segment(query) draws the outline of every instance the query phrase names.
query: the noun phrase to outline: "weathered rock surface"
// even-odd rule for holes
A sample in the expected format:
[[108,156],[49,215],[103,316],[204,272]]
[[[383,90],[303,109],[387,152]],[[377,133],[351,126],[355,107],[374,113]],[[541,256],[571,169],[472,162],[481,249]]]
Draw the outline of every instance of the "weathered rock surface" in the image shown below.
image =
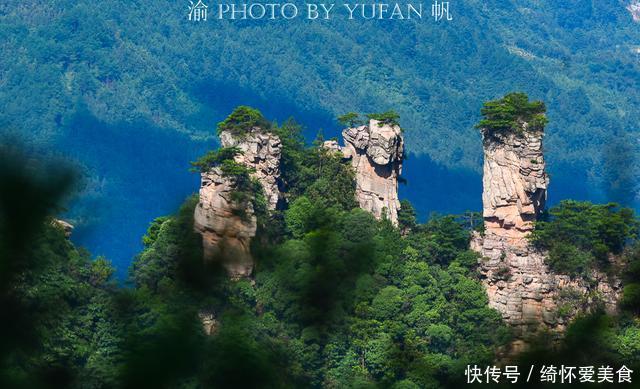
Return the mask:
[[546,254],[528,246],[513,246],[510,239],[487,233],[483,238],[477,233],[472,239],[472,248],[481,253],[484,257],[481,261],[480,268],[483,283],[487,291],[490,306],[501,313],[505,321],[513,327],[518,338],[524,339],[536,333],[538,329],[546,328],[558,334],[562,333],[569,321],[579,313],[586,311],[600,304],[609,312],[614,312],[621,289],[620,281],[611,279],[595,270],[590,273],[590,280],[553,273],[545,262]]
[[253,128],[244,138],[240,139],[235,138],[227,131],[222,131],[220,135],[221,143],[223,147],[237,147],[244,153],[235,157],[236,162],[241,163],[256,170],[253,176],[259,180],[262,185],[269,210],[274,210],[282,198],[282,195],[278,185],[280,178],[280,164],[282,149],[282,145],[279,137],[269,132],[265,132],[258,128]]
[[235,186],[233,177],[225,177],[219,168],[212,168],[211,170],[201,175],[201,185],[199,195],[199,201],[194,212],[194,229],[202,235],[204,254],[205,260],[212,260],[219,261],[232,278],[237,278],[249,276],[253,268],[253,261],[250,251],[251,239],[255,236],[257,227],[257,219],[251,202],[235,202],[232,196]]
[[57,227],[63,230],[65,236],[68,240],[70,238],[74,229],[74,226],[68,222],[60,219],[53,219],[52,224]]
[[203,332],[208,336],[215,335],[218,329],[219,323],[215,316],[213,312],[209,310],[203,310],[198,313],[198,317],[202,324]]
[[[234,177],[224,176],[219,168],[213,168],[201,174],[201,185],[199,193],[199,202],[196,207],[194,217],[194,229],[202,235],[205,260],[219,261],[233,279],[251,276],[254,264],[250,249],[251,240],[255,236],[257,228],[257,220],[251,199],[243,202],[235,200],[233,194],[236,189],[236,183]],[[220,134],[221,142],[224,147],[238,147],[244,153],[235,157],[235,161],[254,169],[253,176],[259,180],[262,185],[269,210],[274,210],[282,197],[278,186],[280,171],[281,143],[279,137],[255,127],[243,139],[236,139],[228,132],[224,131]]]
[[398,197],[398,178],[401,173],[404,149],[402,132],[400,127],[381,123],[371,119],[368,125],[342,130],[345,147],[340,147],[336,141],[328,141],[323,144],[328,149],[342,152],[345,158],[349,158],[355,171],[356,185],[356,198],[361,208],[370,212],[379,220],[384,215],[396,225],[398,221],[397,216],[400,205]]
[[527,237],[544,206],[549,179],[546,173],[542,147],[542,133],[525,132],[523,134],[493,137],[483,134],[484,156],[483,199],[483,212],[485,227],[485,235],[474,234],[470,247],[481,254],[480,270],[489,300],[489,305],[501,313],[505,321],[513,327],[520,342],[543,328],[559,334],[576,314],[601,304],[609,311],[614,311],[620,291],[620,281],[610,279],[594,270],[589,280],[557,274],[551,271],[545,262],[546,254],[531,247]]
[[491,136],[483,136],[484,154],[483,181],[483,215],[487,234],[494,234],[507,240],[511,246],[527,246],[526,236],[533,228],[533,223],[544,208],[546,200],[549,180],[545,170],[545,163],[542,150],[542,132],[532,133],[525,131],[522,135],[512,134],[495,138]]

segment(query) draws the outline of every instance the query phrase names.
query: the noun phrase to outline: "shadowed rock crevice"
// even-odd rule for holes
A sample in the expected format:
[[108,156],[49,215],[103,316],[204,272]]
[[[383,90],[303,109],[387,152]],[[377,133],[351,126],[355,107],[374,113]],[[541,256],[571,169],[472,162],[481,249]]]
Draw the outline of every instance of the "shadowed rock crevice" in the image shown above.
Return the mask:
[[404,137],[399,126],[380,122],[372,119],[367,125],[344,129],[342,133],[345,145],[341,148],[336,141],[326,141],[323,146],[328,149],[341,152],[345,158],[350,160],[355,172],[356,184],[356,198],[361,208],[372,213],[378,220],[385,216],[396,226],[398,222],[398,212],[400,208],[400,202],[398,196],[398,180],[402,171],[402,163],[404,155]]

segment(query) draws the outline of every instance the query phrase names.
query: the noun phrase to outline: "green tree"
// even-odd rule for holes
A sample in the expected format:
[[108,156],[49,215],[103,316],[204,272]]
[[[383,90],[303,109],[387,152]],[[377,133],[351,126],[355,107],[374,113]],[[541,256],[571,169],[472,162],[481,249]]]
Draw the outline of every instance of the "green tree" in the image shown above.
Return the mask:
[[637,238],[638,230],[638,223],[632,210],[628,208],[622,208],[613,203],[599,205],[590,203],[571,200],[565,200],[556,206],[552,207],[540,221],[536,222],[535,228],[530,238],[534,246],[549,251],[549,264],[558,271],[574,275],[583,274],[595,265],[606,269],[609,265],[609,254],[619,255],[623,252],[625,245]]
[[259,110],[246,106],[238,106],[228,117],[217,125],[218,134],[223,131],[229,131],[234,137],[242,138],[246,133],[254,128],[260,128],[263,130],[269,130],[271,127],[271,123],[265,119]]
[[412,205],[408,200],[401,200],[400,202],[401,206],[398,212],[398,222],[401,229],[405,233],[411,230],[416,227],[417,223],[416,213],[415,209]]
[[348,113],[338,116],[337,121],[343,126],[351,128],[355,127],[361,124],[363,122],[362,121],[359,114],[354,112],[348,112]]
[[[548,121],[545,116],[546,108],[544,103],[540,101],[529,102],[528,96],[525,93],[517,92],[506,94],[502,99],[485,102],[481,110],[483,118],[475,127],[484,130],[488,136],[495,136],[500,134],[513,133],[522,135],[524,131],[542,131]],[[526,128],[523,123],[527,123]]]
[[242,154],[242,151],[237,147],[222,147],[216,150],[209,151],[203,156],[196,161],[190,164],[198,171],[203,173],[209,171],[212,167],[219,166],[226,161],[233,161],[235,157]]
[[371,113],[366,115],[367,118],[371,120],[375,120],[379,122],[379,126],[386,125],[396,126],[400,126],[399,121],[400,117],[399,114],[392,110],[380,113]]

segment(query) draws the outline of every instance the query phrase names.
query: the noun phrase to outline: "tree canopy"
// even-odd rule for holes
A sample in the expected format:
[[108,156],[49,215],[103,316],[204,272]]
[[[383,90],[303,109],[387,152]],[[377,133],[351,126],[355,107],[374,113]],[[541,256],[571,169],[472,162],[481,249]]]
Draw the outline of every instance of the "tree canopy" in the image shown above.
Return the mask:
[[475,127],[481,129],[490,136],[501,134],[513,133],[521,135],[526,131],[534,132],[543,130],[548,121],[545,115],[546,109],[545,104],[540,101],[536,101],[530,102],[528,96],[524,93],[518,92],[514,92],[506,95],[501,99],[485,102],[481,110],[483,118]]
[[600,204],[570,200],[564,200],[559,204],[549,209],[536,224],[530,239],[535,246],[548,251],[548,264],[557,271],[574,275],[585,274],[591,269],[598,266],[602,268],[608,266],[610,254],[620,255],[625,247],[638,238],[638,222],[632,209],[621,207],[614,203]]
[[254,108],[246,106],[238,106],[233,112],[217,125],[217,132],[228,131],[235,136],[241,138],[249,131],[257,127],[263,130],[269,130],[272,124],[266,119],[264,117],[260,111]]

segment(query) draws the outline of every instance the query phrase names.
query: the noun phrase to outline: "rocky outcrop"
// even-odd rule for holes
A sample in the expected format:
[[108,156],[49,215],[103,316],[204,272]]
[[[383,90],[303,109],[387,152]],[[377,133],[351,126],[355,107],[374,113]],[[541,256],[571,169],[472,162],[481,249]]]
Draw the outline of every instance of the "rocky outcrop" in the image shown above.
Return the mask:
[[542,148],[542,132],[534,132],[522,131],[524,133],[493,136],[483,135],[484,156],[483,179],[483,216],[487,235],[494,235],[506,240],[510,246],[527,246],[526,236],[533,228],[533,223],[544,208],[546,200],[549,180],[545,170],[545,164]]
[[202,325],[203,332],[208,336],[215,335],[219,327],[219,323],[215,316],[214,312],[209,310],[203,310],[198,313],[198,317]]
[[519,343],[542,328],[560,335],[568,321],[578,313],[601,303],[609,310],[614,310],[620,290],[619,282],[610,280],[605,275],[593,271],[589,280],[557,274],[551,271],[545,262],[546,253],[538,251],[529,244],[528,236],[533,229],[533,225],[544,208],[549,181],[545,168],[542,145],[542,132],[527,131],[524,122],[522,134],[490,135],[483,131],[484,160],[483,185],[483,212],[485,231],[483,235],[475,234],[470,246],[482,255],[480,270],[487,292],[490,306],[498,310],[506,322],[514,328]]
[[236,184],[233,177],[224,176],[220,168],[213,168],[201,175],[201,185],[199,193],[199,201],[195,209],[194,218],[194,228],[202,237],[205,260],[219,261],[232,278],[237,278],[249,276],[253,268],[253,261],[250,251],[251,239],[256,235],[257,221],[251,201],[238,202],[234,200],[233,194],[236,189]]
[[259,180],[262,186],[267,202],[267,206],[269,210],[274,210],[282,199],[282,195],[279,187],[280,175],[280,164],[282,149],[280,138],[272,133],[264,131],[259,128],[255,127],[242,138],[237,138],[227,131],[220,132],[220,140],[223,147],[237,147],[243,152],[235,157],[236,162],[241,163],[256,170],[253,176]]
[[74,229],[74,226],[68,222],[60,219],[53,219],[52,221],[52,225],[59,228],[63,231],[66,238],[69,239],[71,236]]
[[[205,260],[219,261],[233,279],[250,276],[254,265],[250,249],[251,240],[255,236],[257,228],[257,219],[253,205],[253,198],[238,200],[238,196],[234,196],[238,188],[234,177],[224,175],[220,168],[214,167],[201,174],[201,184],[199,194],[199,201],[194,212],[194,229],[202,235]],[[235,161],[253,169],[252,176],[259,180],[263,188],[269,210],[275,209],[281,198],[278,182],[280,175],[281,142],[278,137],[259,128],[254,128],[241,139],[234,138],[229,132],[224,131],[220,134],[221,142],[224,147],[238,147],[243,153],[235,157]]]
[[528,246],[513,246],[509,240],[492,234],[487,234],[483,237],[476,233],[472,241],[472,248],[484,255],[480,265],[482,280],[487,292],[490,306],[500,312],[504,320],[514,328],[516,337],[520,339],[525,339],[543,328],[558,334],[562,333],[569,321],[579,313],[586,311],[601,304],[608,312],[614,312],[621,289],[620,281],[610,279],[605,275],[594,270],[588,280],[583,278],[572,278],[567,275],[556,274],[545,264],[546,254]]
[[397,225],[398,220],[397,216],[400,205],[398,197],[398,179],[401,173],[404,149],[402,132],[399,126],[395,125],[384,124],[375,120],[370,120],[369,124],[353,128],[348,128],[342,131],[345,147],[340,147],[336,141],[328,141],[324,143],[325,147],[331,150],[340,151],[346,158],[350,159],[355,172],[356,186],[356,198],[361,208],[370,212],[379,219],[385,215],[393,223]]

